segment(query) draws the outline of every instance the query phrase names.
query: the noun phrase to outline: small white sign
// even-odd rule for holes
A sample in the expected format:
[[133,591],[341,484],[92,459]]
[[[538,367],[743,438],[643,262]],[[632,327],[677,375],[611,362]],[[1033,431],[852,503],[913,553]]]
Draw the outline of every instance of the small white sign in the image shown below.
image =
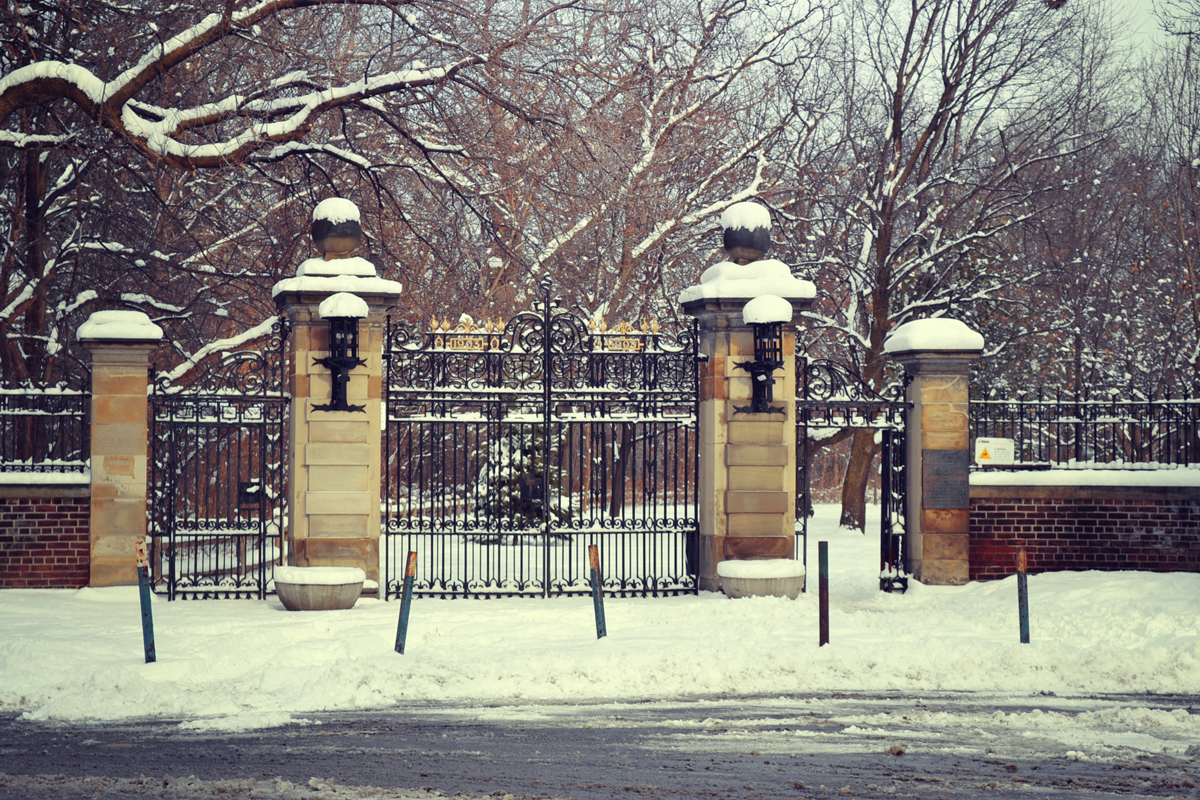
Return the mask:
[[981,466],[1010,465],[1014,463],[1015,457],[1014,440],[1005,438],[977,438],[975,442],[975,462]]

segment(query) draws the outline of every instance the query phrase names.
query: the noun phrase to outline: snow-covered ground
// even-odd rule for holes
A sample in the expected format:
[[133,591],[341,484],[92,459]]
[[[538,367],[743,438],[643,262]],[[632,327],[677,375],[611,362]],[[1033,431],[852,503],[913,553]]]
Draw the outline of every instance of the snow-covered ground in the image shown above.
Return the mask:
[[[1016,579],[951,588],[913,584],[905,595],[877,591],[877,536],[836,529],[836,508],[823,506],[810,528],[810,591],[795,601],[772,598],[729,600],[718,594],[662,599],[606,599],[608,638],[596,640],[591,598],[491,601],[418,599],[413,603],[405,656],[393,652],[400,604],[363,600],[348,611],[288,612],[276,601],[153,602],[158,662],[144,664],[137,588],[0,591],[0,708],[30,720],[111,721],[147,717],[182,720],[183,729],[236,731],[279,725],[324,710],[383,708],[416,703],[511,705],[784,696],[839,692],[980,692],[1013,696],[1200,693],[1200,575],[1084,572],[1030,576],[1031,644],[1019,643]],[[817,540],[830,541],[831,645],[818,648],[818,607],[815,574]],[[1179,741],[1200,741],[1200,717],[1181,712],[1155,712],[1156,724],[1178,727]]]

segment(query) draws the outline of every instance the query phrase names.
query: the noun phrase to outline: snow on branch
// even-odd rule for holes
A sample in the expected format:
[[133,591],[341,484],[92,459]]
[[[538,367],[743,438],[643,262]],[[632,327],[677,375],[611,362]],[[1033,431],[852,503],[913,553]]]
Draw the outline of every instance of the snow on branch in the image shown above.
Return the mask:
[[277,316],[271,316],[257,325],[235,336],[214,341],[200,348],[173,369],[159,377],[165,377],[174,385],[209,354],[229,351],[241,346],[250,341],[270,334],[279,319]]

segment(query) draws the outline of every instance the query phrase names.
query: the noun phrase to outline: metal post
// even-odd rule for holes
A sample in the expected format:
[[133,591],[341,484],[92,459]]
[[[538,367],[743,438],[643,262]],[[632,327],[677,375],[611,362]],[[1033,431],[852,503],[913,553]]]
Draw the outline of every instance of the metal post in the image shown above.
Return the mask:
[[144,541],[138,541],[135,546],[139,579],[139,587],[145,663],[152,663],[156,661],[156,654],[151,605],[151,580],[149,572],[149,565],[145,550]]
[[410,551],[408,555],[403,586],[402,599],[395,646],[395,651],[400,654],[404,654],[413,590],[417,560],[417,555],[416,551]]
[[590,567],[591,586],[594,605],[597,639],[604,638],[607,634],[603,599],[598,546],[591,544],[588,548]]
[[822,541],[818,542],[819,571],[819,646],[823,646],[830,641],[829,629],[828,588],[828,542]]
[[1027,567],[1027,556],[1024,548],[1018,548],[1017,555],[1018,599],[1019,613],[1020,639],[1021,643],[1030,643],[1027,579],[1026,571]]

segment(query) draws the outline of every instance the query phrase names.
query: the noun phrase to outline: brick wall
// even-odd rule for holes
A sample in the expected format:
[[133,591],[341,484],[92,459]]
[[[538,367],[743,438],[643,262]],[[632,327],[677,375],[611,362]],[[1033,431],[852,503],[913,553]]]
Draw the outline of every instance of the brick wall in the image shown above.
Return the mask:
[[970,510],[970,580],[992,580],[1015,574],[1016,549],[1026,548],[1029,573],[1057,570],[1131,570],[1200,572],[1200,488],[1174,487],[1046,486],[972,486]]
[[90,537],[89,530],[90,499],[88,486],[47,486],[0,486],[0,588],[75,588],[87,585],[89,580]]

